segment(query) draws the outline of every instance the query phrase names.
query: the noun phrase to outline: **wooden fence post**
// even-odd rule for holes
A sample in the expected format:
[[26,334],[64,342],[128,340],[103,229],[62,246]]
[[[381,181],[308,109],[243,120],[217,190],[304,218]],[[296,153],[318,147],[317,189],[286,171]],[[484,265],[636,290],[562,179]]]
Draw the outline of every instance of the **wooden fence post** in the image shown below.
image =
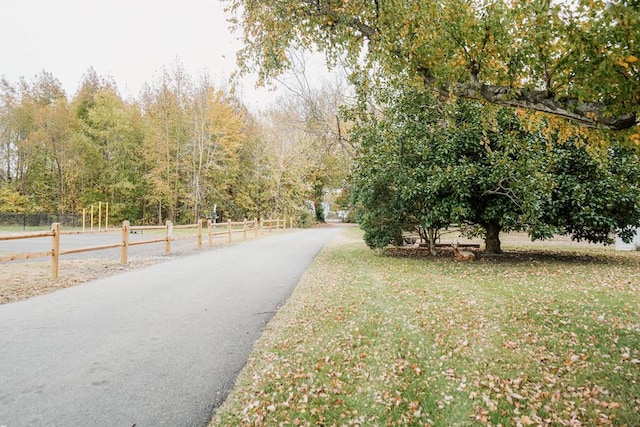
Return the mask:
[[290,227],[288,227],[292,229],[293,227],[293,218],[292,216],[288,219],[290,219]]
[[264,219],[260,218],[259,223],[259,227],[260,231],[259,232],[260,236],[263,236],[263,220]]
[[231,221],[229,218],[227,223],[228,225],[228,242],[232,242],[232,234]]
[[130,223],[128,220],[124,220],[122,227],[122,240],[121,255],[120,264],[128,264],[128,251],[129,241]]
[[173,225],[171,221],[167,219],[166,223],[165,242],[165,255],[170,255],[171,240],[173,232]]
[[273,232],[272,231],[272,225],[273,221],[271,217],[269,220],[269,233]]
[[102,229],[102,203],[100,200],[99,204],[98,213],[98,231],[100,232]]
[[83,208],[82,213],[82,229],[83,233],[85,231],[86,215],[86,208]]
[[202,247],[202,234],[203,222],[201,218],[199,220],[198,218],[197,229],[197,245],[198,249],[201,249]]
[[52,233],[53,231],[51,250],[51,278],[55,280],[58,278],[59,271],[60,233],[60,222],[52,223]]
[[212,226],[212,221],[213,220],[209,219],[207,221],[208,234],[208,238],[209,246],[213,246]]
[[248,219],[244,218],[243,227],[243,240],[246,240],[247,238],[247,220]]
[[109,204],[110,203],[106,202],[105,213],[105,230],[108,230],[109,216]]

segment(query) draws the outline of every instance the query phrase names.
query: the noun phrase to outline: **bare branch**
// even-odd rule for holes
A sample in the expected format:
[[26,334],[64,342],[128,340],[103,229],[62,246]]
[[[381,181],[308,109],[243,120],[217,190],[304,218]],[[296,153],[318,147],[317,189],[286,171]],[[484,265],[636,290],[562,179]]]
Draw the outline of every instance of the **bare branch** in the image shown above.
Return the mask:
[[504,187],[503,184],[504,180],[502,178],[498,184],[497,188],[494,190],[486,190],[482,195],[495,195],[504,196],[510,199],[518,208],[518,209],[523,210],[523,208],[520,202],[513,191],[513,190]]

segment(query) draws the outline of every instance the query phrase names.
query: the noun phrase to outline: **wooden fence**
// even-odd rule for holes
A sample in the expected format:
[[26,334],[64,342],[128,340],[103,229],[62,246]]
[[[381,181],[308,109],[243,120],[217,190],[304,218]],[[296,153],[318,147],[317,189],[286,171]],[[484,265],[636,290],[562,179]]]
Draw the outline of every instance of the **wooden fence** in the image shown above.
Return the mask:
[[[267,230],[282,229],[286,228],[286,221],[282,219],[276,219],[244,221],[239,222],[213,223],[210,219],[205,222],[201,219],[196,224],[182,225],[174,225],[168,220],[164,226],[131,226],[129,221],[124,221],[121,230],[121,242],[91,247],[64,250],[60,250],[61,236],[79,234],[102,234],[106,232],[78,231],[62,231],[59,223],[53,223],[50,231],[35,232],[16,234],[0,235],[0,241],[51,237],[51,250],[45,252],[16,254],[0,258],[0,263],[4,262],[44,257],[51,257],[51,279],[57,279],[59,274],[59,256],[64,255],[116,248],[121,248],[120,264],[128,264],[128,251],[130,246],[165,242],[165,255],[170,255],[172,241],[197,238],[197,248],[202,248],[203,237],[207,235],[209,246],[214,246],[214,236],[226,236],[226,242],[233,242],[233,234],[242,234],[242,240],[246,240],[249,233],[253,233],[254,237],[259,237]],[[145,230],[165,230],[162,237],[131,241],[129,237],[131,233],[144,233]],[[174,229],[189,229],[196,230],[196,234],[174,236]]]

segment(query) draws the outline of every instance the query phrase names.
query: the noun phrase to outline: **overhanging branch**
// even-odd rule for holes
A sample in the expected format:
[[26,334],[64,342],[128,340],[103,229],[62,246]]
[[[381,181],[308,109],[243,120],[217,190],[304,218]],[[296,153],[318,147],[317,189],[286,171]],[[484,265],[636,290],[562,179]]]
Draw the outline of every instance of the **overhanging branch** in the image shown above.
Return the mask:
[[519,88],[510,88],[501,86],[485,85],[477,85],[457,83],[453,87],[454,93],[459,96],[470,99],[484,100],[497,105],[530,109],[550,114],[574,121],[581,125],[588,127],[602,127],[613,130],[622,130],[630,128],[638,123],[636,113],[631,113],[614,116],[606,116],[603,112],[603,108],[599,104],[584,102],[580,103],[575,98],[556,99],[550,96],[547,91],[539,90],[530,90]]

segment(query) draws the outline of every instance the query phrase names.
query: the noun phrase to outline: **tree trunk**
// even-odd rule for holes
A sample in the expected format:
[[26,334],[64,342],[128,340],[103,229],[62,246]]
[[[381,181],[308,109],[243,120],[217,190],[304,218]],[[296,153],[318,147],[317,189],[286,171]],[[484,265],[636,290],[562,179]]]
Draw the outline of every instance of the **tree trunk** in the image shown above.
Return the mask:
[[497,222],[493,222],[485,225],[486,232],[485,239],[485,255],[491,255],[498,254],[502,253],[501,247],[501,243],[499,238],[499,234],[501,230],[501,225]]
[[429,242],[428,240],[430,254],[433,256],[437,255],[436,250],[436,242],[435,242],[437,230],[432,228],[428,228],[427,231]]

